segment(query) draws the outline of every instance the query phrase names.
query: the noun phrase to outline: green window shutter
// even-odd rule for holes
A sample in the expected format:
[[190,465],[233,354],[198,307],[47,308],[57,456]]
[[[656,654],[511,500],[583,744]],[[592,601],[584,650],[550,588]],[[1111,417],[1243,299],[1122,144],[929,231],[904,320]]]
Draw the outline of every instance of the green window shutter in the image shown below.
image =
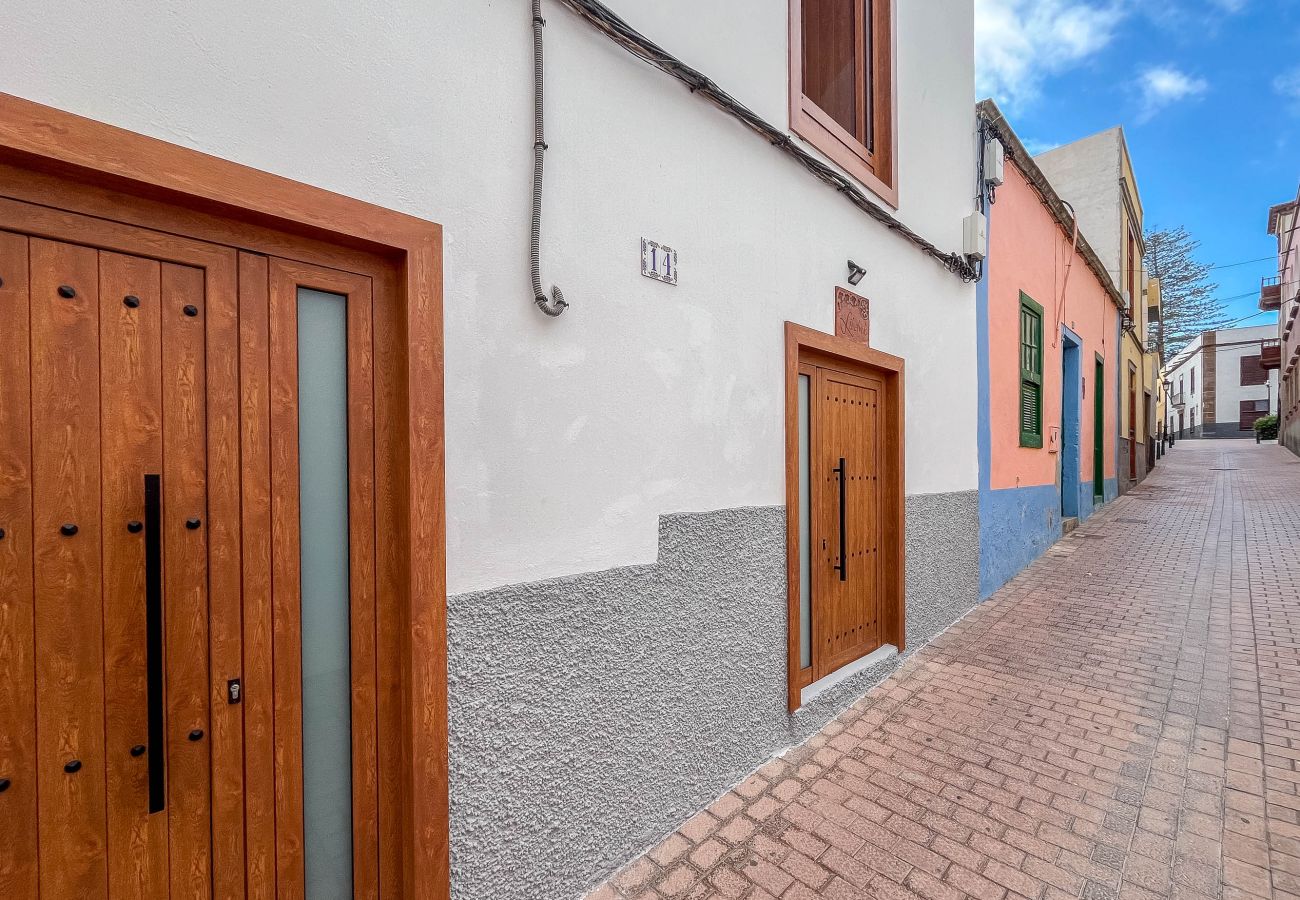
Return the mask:
[[[1022,442],[1022,446],[1041,446],[1040,430],[1042,413],[1041,408],[1041,391],[1038,385],[1022,382],[1021,387],[1020,410],[1020,427]],[[1037,444],[1027,443],[1026,438],[1037,440]]]
[[1020,296],[1020,388],[1019,393],[1020,423],[1020,443],[1021,447],[1043,448],[1043,388],[1042,384],[1044,321],[1043,308],[1023,292]]

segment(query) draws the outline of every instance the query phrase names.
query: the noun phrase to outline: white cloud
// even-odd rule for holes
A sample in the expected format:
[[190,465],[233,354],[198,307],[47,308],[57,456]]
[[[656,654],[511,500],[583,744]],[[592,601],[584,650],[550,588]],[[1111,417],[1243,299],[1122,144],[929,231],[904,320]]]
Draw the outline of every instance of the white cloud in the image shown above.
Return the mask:
[[1199,96],[1208,90],[1210,84],[1204,79],[1189,75],[1170,65],[1149,67],[1140,74],[1138,84],[1141,94],[1141,107],[1138,118],[1140,122],[1148,121],[1164,108],[1174,103]]
[[1135,9],[1154,23],[1170,32],[1176,41],[1185,46],[1190,40],[1217,35],[1230,17],[1242,13],[1250,4],[1250,0],[1160,0],[1160,2],[1139,4]]
[[1099,52],[1109,44],[1126,13],[1121,0],[975,0],[975,21],[977,80],[981,92],[1013,107],[1035,100],[1044,77],[1071,69]]
[[1296,67],[1277,76],[1273,82],[1274,91],[1300,109],[1300,67]]

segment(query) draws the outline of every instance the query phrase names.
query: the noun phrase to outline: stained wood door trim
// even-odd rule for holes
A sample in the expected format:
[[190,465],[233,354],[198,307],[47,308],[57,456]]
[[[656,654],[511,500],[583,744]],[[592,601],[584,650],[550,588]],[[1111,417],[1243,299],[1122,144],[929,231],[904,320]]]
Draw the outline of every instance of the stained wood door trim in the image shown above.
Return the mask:
[[798,709],[805,675],[800,669],[799,626],[800,596],[798,378],[801,365],[813,365],[850,375],[882,380],[884,384],[886,407],[882,431],[885,492],[881,503],[884,528],[881,597],[881,641],[895,645],[901,653],[905,648],[905,571],[904,359],[791,322],[785,322],[785,364],[786,414],[785,419],[787,543],[787,649],[787,706],[790,713]]
[[272,502],[273,582],[291,589],[271,592],[277,623],[274,627],[274,690],[278,721],[289,724],[287,732],[277,723],[275,735],[276,799],[275,825],[281,854],[278,878],[281,895],[302,896],[304,871],[303,804],[301,621],[289,605],[300,601],[298,410],[297,308],[299,288],[317,289],[346,297],[347,341],[350,632],[353,846],[354,891],[358,900],[379,897],[379,789],[377,687],[377,612],[375,556],[375,485],[372,284],[368,277],[276,258],[269,260],[270,430],[272,469]]
[[0,653],[0,778],[8,782],[4,794],[6,810],[0,817],[0,844],[7,859],[0,862],[0,893],[25,900],[38,895],[36,700],[33,509],[31,431],[32,426],[28,263],[29,253],[27,237],[0,232],[0,266],[8,273],[0,287],[0,308],[6,310],[4,326],[0,330],[0,467],[7,475],[0,479],[0,523],[5,533],[0,540]]
[[[378,706],[385,732],[398,738],[381,742],[380,757],[401,769],[401,777],[380,784],[380,842],[401,849],[381,860],[381,897],[416,896],[440,900],[449,896],[447,752],[442,304],[442,226],[9,95],[0,93],[0,195],[6,205],[20,200],[28,219],[74,241],[63,225],[81,228],[93,246],[209,268],[191,256],[195,242],[224,245],[222,276],[234,291],[240,271],[236,251],[286,258],[369,276],[374,289],[377,579],[382,605],[377,624],[380,662]],[[218,447],[211,431],[239,413],[238,363],[229,359],[208,360],[209,390],[226,404],[217,412],[209,411],[210,453],[219,457],[211,471],[211,504],[237,502],[240,480],[237,442]],[[218,579],[237,592],[240,547],[218,550],[220,536],[212,532],[212,597],[219,599]],[[210,635],[214,654],[239,635]],[[218,885],[218,896],[242,896],[243,887]],[[213,784],[214,802],[233,786]],[[238,329],[233,308],[221,327]],[[74,221],[71,212],[96,217],[96,222]],[[230,390],[216,390],[217,372]],[[238,507],[226,513],[238,528]],[[219,577],[217,565],[235,563]],[[240,838],[228,837],[230,853]],[[228,870],[242,878],[243,865]]]

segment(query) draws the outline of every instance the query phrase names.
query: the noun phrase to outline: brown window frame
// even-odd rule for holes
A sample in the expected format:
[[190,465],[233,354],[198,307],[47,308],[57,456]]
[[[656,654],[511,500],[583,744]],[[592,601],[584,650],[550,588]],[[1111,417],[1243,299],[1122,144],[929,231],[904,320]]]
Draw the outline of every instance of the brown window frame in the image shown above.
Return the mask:
[[[871,121],[874,149],[870,149],[833,119],[803,92],[803,64],[802,15],[804,0],[790,0],[790,106],[791,130],[864,185],[894,209],[899,205],[897,175],[897,127],[895,30],[895,0],[872,0],[872,46],[870,54]],[[855,0],[860,6],[865,0]]]

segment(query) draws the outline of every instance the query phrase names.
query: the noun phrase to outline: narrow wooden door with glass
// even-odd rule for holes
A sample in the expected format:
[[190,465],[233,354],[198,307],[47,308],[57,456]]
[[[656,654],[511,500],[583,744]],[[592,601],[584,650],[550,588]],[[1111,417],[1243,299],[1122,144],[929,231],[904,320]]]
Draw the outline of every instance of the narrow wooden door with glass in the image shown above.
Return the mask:
[[883,424],[887,420],[884,383],[877,378],[806,364],[799,367],[800,495],[800,666],[805,686],[874,651],[882,645],[881,621],[883,508],[885,459]]
[[[8,900],[378,897],[381,879],[399,870],[396,841],[381,852],[380,830],[395,832],[396,802],[389,802],[400,761],[378,747],[380,723],[395,718],[394,678],[380,652],[375,530],[374,397],[370,278],[0,202],[0,226],[12,226],[4,214],[42,224],[31,232],[0,230],[0,773],[0,896]],[[65,226],[78,244],[52,232]]]
[[1134,482],[1137,478],[1137,401],[1137,378],[1135,370],[1131,365],[1129,370],[1128,409],[1129,479]]

